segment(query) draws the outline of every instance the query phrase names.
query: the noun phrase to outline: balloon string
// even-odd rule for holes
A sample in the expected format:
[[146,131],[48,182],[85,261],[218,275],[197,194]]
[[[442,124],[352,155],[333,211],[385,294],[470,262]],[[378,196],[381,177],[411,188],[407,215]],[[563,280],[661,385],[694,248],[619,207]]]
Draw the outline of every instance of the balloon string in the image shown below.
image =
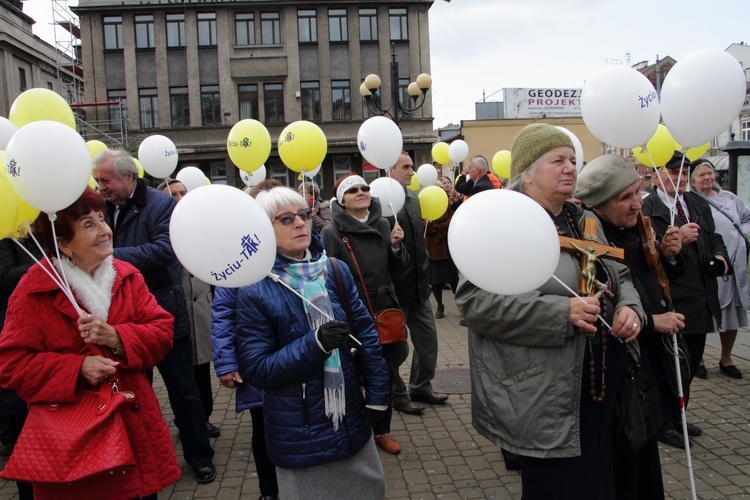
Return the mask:
[[[69,297],[74,308],[79,315],[82,314],[81,308],[80,308],[75,300],[73,300],[73,294],[68,281],[65,273],[64,266],[62,265],[60,266],[62,281],[64,281],[65,289],[70,293]],[[57,239],[54,221],[56,218],[56,214],[48,214],[48,216],[52,230],[52,236],[54,243],[55,250],[58,261],[61,262],[59,248],[57,243]]]
[[423,237],[426,238],[427,231],[427,227],[429,223],[429,219],[425,219],[425,222],[424,233]]
[[[588,304],[581,296],[569,287],[562,281],[553,274],[552,277],[568,291],[576,297],[585,304]],[[607,330],[612,330],[612,328],[601,315],[597,314],[597,318],[609,329]],[[615,337],[622,343],[624,342],[619,337]]]
[[[679,183],[682,172],[682,163],[681,165],[677,185],[675,183],[669,175],[665,175],[668,179],[674,190],[675,196],[675,202],[668,207],[670,211],[670,225],[674,226],[674,222],[676,205],[678,198],[678,193],[677,186]],[[655,163],[647,147],[645,145],[643,149],[646,153],[648,157],[649,161],[651,165],[655,170],[659,168],[655,166]],[[682,160],[684,164],[684,155]],[[660,180],[662,177],[660,174],[659,176]]]
[[[279,276],[271,272],[266,275],[270,278],[275,282],[281,284],[293,293],[300,298],[310,306],[331,321],[336,320],[327,313],[318,307],[312,302],[279,278]],[[349,336],[358,346],[362,346],[361,342],[351,334]]]

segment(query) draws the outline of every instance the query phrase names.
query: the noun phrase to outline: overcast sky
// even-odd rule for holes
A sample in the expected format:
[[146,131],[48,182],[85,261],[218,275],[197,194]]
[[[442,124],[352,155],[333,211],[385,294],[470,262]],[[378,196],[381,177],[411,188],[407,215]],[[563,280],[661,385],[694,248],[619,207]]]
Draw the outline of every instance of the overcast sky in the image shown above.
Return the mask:
[[[608,64],[625,64],[629,56],[631,64],[646,60],[652,63],[659,57],[671,56],[678,61],[693,51],[705,48],[726,49],[731,43],[750,42],[750,0],[518,0],[436,0],[430,10],[431,63],[434,124],[436,128],[474,118],[474,104],[486,95],[488,101],[503,99],[501,89],[519,87],[581,88],[587,76]],[[38,21],[33,32],[53,44],[54,38],[51,27],[52,9],[50,0],[26,0],[23,11]]]

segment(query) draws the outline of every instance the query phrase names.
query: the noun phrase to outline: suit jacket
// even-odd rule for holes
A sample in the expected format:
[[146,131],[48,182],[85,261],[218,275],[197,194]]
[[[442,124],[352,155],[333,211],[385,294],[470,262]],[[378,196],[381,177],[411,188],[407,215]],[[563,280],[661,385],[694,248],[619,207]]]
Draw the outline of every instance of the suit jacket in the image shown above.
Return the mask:
[[[496,189],[495,186],[486,174],[475,180],[466,180],[464,175],[459,177],[455,187],[456,191],[469,197],[480,192],[491,189]],[[464,180],[461,180],[462,176]]]

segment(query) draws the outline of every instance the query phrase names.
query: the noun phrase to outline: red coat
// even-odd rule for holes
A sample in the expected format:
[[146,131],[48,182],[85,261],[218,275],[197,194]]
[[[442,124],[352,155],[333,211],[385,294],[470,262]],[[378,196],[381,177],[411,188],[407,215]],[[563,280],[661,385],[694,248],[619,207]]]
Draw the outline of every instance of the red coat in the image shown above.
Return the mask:
[[[158,492],[180,478],[180,472],[171,437],[155,394],[146,376],[146,370],[154,367],[171,349],[173,333],[173,317],[159,306],[136,268],[125,262],[114,259],[116,276],[112,291],[112,299],[107,322],[115,328],[125,348],[125,356],[116,358],[120,363],[120,388],[135,392],[140,411],[125,410],[122,414],[136,459],[136,468],[132,474],[104,478],[61,485],[35,485],[35,498],[134,498]],[[78,315],[66,297],[37,263],[25,275],[10,298],[5,325],[0,336],[0,386],[14,390],[26,402],[75,402],[76,386],[86,383],[78,376],[85,356],[80,353],[84,346],[77,324]]]

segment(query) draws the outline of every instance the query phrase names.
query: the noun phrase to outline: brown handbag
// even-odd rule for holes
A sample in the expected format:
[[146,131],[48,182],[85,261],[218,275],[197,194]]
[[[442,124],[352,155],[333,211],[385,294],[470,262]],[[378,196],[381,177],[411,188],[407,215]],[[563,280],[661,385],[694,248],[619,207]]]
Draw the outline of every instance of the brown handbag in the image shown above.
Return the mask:
[[350,253],[356,270],[360,280],[368,309],[373,318],[375,324],[375,328],[378,333],[381,345],[391,344],[406,341],[405,317],[403,311],[398,308],[390,308],[384,309],[374,312],[359,265],[353,250],[346,236],[342,234],[342,238]]

